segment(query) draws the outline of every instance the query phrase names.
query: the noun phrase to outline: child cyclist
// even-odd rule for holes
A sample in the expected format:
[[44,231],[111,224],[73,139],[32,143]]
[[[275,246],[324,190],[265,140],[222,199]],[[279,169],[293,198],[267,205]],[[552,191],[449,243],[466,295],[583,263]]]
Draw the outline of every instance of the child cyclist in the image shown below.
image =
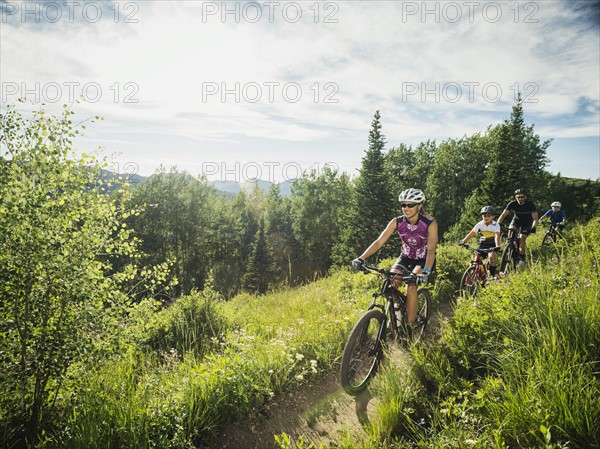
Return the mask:
[[[478,249],[488,249],[500,247],[500,237],[501,231],[500,226],[494,219],[496,212],[492,206],[484,206],[480,212],[483,219],[476,224],[473,228],[464,238],[460,243],[461,246],[466,244],[472,237],[479,234],[480,236]],[[489,259],[490,265],[489,269],[491,277],[496,277],[496,271],[497,251],[493,251],[489,253]]]
[[540,222],[543,222],[545,218],[549,218],[552,225],[556,226],[559,232],[564,228],[564,224],[566,217],[565,212],[561,208],[561,202],[555,201],[551,204],[551,208],[541,217]]

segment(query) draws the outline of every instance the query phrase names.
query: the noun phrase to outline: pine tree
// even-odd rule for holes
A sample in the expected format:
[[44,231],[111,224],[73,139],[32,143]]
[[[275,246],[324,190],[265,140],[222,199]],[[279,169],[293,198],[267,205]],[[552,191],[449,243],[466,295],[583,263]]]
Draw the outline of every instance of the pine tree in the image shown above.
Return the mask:
[[464,211],[461,216],[459,222],[455,224],[450,236],[455,237],[464,233],[479,219],[479,212],[482,206],[489,205],[493,206],[498,210],[498,216],[510,200],[514,198],[514,191],[519,188],[526,188],[529,192],[529,197],[535,202],[536,192],[541,192],[547,184],[548,175],[545,169],[548,162],[546,151],[552,141],[541,142],[539,136],[534,133],[534,125],[525,125],[522,100],[519,94],[515,105],[512,108],[511,118],[493,128],[489,128],[486,136],[489,140],[490,161],[485,171],[485,175],[480,187],[469,197],[465,201]]
[[292,217],[290,209],[290,199],[281,197],[280,189],[278,184],[273,184],[270,189],[266,198],[265,225],[265,233],[268,247],[272,255],[273,261],[273,273],[274,279],[278,282],[286,282],[291,283],[294,277],[293,266],[293,261],[297,259],[298,255],[298,246],[293,234],[292,221]]
[[302,178],[296,181],[292,188],[292,210],[294,235],[301,251],[302,255],[296,266],[302,276],[310,278],[326,273],[332,263],[333,246],[339,242],[340,227],[346,223],[345,213],[350,207],[350,187],[349,178],[344,174],[339,174],[327,166],[319,176],[314,172],[304,174]]
[[268,290],[270,282],[272,270],[272,265],[265,237],[264,228],[264,220],[260,220],[259,226],[250,257],[248,261],[246,271],[242,279],[242,288],[248,292],[257,293],[264,293]]
[[[349,260],[363,251],[382,232],[394,213],[392,196],[389,186],[389,180],[386,175],[384,150],[385,144],[385,138],[381,131],[380,113],[376,110],[369,134],[369,146],[363,158],[359,175],[355,181],[351,206],[345,219],[345,224],[340,243],[335,247],[334,258],[338,263]],[[385,248],[381,255],[390,253],[389,248]]]
[[511,118],[489,131],[492,143],[491,151],[492,157],[480,189],[478,195],[482,203],[502,207],[512,198],[515,190],[519,188],[525,188],[530,191],[530,196],[535,195],[536,190],[541,190],[548,180],[545,168],[548,162],[546,151],[552,141],[540,142],[539,136],[534,133],[533,125],[525,125],[522,99],[519,94],[516,104],[512,108]]

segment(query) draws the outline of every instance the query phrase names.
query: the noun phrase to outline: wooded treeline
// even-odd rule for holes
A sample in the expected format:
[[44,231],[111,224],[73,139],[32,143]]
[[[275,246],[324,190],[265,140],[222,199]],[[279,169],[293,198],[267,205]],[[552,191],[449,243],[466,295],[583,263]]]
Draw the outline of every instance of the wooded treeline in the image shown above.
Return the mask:
[[[117,188],[100,175],[111,164],[104,155],[74,155],[73,143],[83,126],[73,125],[74,112],[65,107],[61,116],[51,116],[40,110],[26,118],[12,105],[0,116],[0,366],[0,442],[20,441],[25,448],[36,444],[51,421],[56,404],[70,401],[63,393],[77,367],[94,366],[100,361],[125,352],[132,332],[131,317],[144,309],[152,312],[180,296],[199,289],[227,299],[241,291],[260,293],[272,288],[309,281],[355,258],[399,211],[397,196],[401,190],[411,186],[425,190],[428,210],[438,219],[442,237],[450,242],[457,240],[478,220],[481,206],[490,204],[502,210],[517,187],[525,187],[542,213],[552,200],[560,200],[570,220],[586,220],[599,213],[599,183],[553,176],[546,171],[548,142],[541,142],[531,126],[524,124],[522,102],[515,103],[510,118],[480,134],[440,142],[426,141],[414,148],[401,145],[387,149],[379,112],[375,113],[359,175],[355,178],[329,170],[306,173],[293,184],[290,196],[283,196],[275,185],[265,195],[259,189],[230,198],[203,180],[175,169],[157,173],[139,185]],[[398,240],[387,245],[379,256],[397,255]]]
[[[242,191],[233,198],[229,198],[201,179],[175,169],[158,173],[134,188],[130,207],[143,207],[145,212],[129,218],[128,222],[140,239],[146,263],[152,265],[172,261],[171,276],[179,281],[174,294],[185,294],[209,284],[227,298],[241,291],[262,292],[282,284],[293,284],[314,279],[336,266],[346,265],[377,237],[391,218],[400,213],[397,196],[404,188],[415,187],[424,190],[427,198],[425,209],[439,221],[440,236],[447,241],[458,240],[480,219],[479,211],[483,205],[493,205],[500,213],[513,196],[514,189],[525,187],[542,215],[553,200],[561,201],[569,220],[586,220],[598,212],[600,191],[599,182],[568,179],[548,173],[546,151],[552,142],[541,141],[533,126],[525,123],[523,105],[519,99],[514,106],[508,119],[480,133],[439,143],[429,140],[421,143],[415,148],[403,144],[387,149],[379,111],[374,114],[359,175],[354,178],[326,167],[321,173],[307,172],[293,184],[291,196],[282,196],[276,184],[265,194],[257,188],[249,193]],[[397,256],[398,240],[386,244],[379,257]]]

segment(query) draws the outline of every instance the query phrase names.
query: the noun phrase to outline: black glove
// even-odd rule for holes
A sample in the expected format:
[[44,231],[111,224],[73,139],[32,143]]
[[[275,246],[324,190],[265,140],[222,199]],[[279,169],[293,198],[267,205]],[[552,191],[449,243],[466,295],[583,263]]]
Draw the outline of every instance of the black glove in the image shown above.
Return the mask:
[[417,275],[417,283],[420,284],[425,284],[429,282],[429,272],[428,274],[424,273],[420,273],[422,274]]
[[425,267],[424,266],[422,273],[416,276],[418,277],[417,283],[420,284],[425,284],[429,282],[429,277],[431,273],[431,271],[429,268]]
[[532,227],[531,229],[530,227],[529,234],[537,233],[536,232],[537,228],[536,227]]
[[365,262],[362,258],[357,258],[352,261],[352,265],[353,269],[358,270],[362,270],[363,266],[364,266]]

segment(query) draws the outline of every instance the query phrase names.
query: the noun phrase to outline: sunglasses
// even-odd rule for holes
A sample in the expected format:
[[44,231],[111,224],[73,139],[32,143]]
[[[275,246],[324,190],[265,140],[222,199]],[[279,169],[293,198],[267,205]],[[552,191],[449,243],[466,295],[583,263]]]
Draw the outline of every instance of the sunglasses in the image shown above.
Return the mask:
[[523,199],[526,197],[524,196],[516,196],[516,199]]
[[419,204],[417,203],[410,204],[404,203],[402,203],[401,206],[403,208],[413,208],[417,206]]
[[493,214],[485,213],[487,214],[482,214],[483,217],[489,217],[493,216]]

